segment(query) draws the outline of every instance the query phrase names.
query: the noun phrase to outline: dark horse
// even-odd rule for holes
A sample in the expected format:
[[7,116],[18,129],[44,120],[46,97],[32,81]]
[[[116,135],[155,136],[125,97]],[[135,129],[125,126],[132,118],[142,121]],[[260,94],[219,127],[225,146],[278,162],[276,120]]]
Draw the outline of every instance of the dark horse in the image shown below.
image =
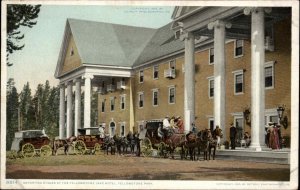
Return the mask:
[[[210,161],[211,151],[213,148],[213,153],[212,157],[214,161],[215,159],[215,154],[217,145],[218,147],[218,143],[216,131],[215,129],[212,134],[210,132],[209,143],[209,149],[208,147],[209,153],[209,159]],[[222,133],[220,134],[221,138],[223,136],[222,131],[221,129],[219,133]]]
[[127,141],[128,141],[128,145],[130,148],[130,153],[133,154],[134,152],[136,141],[135,135],[137,135],[132,133],[133,132],[129,132],[126,137]]
[[210,131],[207,129],[199,131],[197,134],[191,132],[186,135],[187,142],[186,140],[185,146],[189,151],[191,160],[196,160],[196,156],[195,158],[196,152],[196,147],[198,150],[197,158],[198,160],[200,155],[201,149],[204,153],[204,155],[203,159],[206,160],[207,160],[207,158],[209,146]]
[[109,136],[105,136],[104,141],[104,147],[106,151],[106,152],[108,156],[109,148],[110,148],[111,155],[114,155],[115,153],[115,143],[112,137],[111,139]]
[[124,139],[123,138],[118,136],[119,135],[114,135],[113,138],[114,141],[117,149],[118,154],[121,155],[122,151],[121,149],[122,147],[123,142],[124,144]]

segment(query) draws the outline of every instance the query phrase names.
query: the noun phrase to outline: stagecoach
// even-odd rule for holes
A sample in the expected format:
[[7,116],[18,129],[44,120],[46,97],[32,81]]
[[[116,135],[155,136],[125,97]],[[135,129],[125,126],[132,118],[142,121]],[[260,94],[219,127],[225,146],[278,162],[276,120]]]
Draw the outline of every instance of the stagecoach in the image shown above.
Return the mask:
[[104,147],[104,136],[103,138],[100,134],[99,128],[97,127],[93,127],[89,128],[86,128],[78,129],[78,132],[79,134],[73,144],[75,153],[78,155],[80,155],[84,154],[88,152],[92,152],[95,154],[101,154]]
[[20,152],[23,156],[24,157],[33,157],[34,155],[43,156],[50,156],[52,153],[52,149],[50,145],[50,140],[48,136],[46,135],[44,130],[23,130],[25,131],[20,131],[15,133],[15,137],[12,144],[11,151],[16,153]]
[[146,122],[145,128],[140,131],[140,135],[139,137],[141,140],[141,151],[142,155],[146,157],[151,156],[168,157],[174,150],[176,151],[180,151],[176,148],[183,143],[185,138],[183,133],[175,133],[169,136],[164,136],[166,137],[162,138],[159,136],[159,127],[164,125],[162,120],[151,120]]

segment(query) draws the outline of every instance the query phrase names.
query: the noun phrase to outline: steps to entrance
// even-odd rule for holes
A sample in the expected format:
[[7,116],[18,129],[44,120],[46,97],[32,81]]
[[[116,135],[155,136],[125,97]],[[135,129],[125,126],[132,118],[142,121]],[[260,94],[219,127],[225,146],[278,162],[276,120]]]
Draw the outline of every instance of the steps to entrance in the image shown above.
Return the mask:
[[256,151],[252,149],[246,148],[238,148],[234,150],[226,149],[222,150],[218,149],[216,152],[216,159],[233,160],[240,160],[256,162],[272,163],[283,164],[290,164],[290,150],[288,149],[274,150]]

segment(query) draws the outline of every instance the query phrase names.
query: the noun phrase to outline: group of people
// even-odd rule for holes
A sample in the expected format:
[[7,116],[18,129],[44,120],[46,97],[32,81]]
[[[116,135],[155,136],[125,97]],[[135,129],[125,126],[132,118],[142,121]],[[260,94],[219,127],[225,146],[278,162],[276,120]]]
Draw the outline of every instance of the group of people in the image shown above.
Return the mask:
[[281,143],[280,143],[282,138],[281,136],[280,125],[276,125],[275,123],[271,122],[269,122],[265,129],[265,142],[268,147],[274,149],[281,149]]
[[176,116],[171,117],[167,116],[163,119],[163,129],[169,130],[167,129],[172,129],[177,133],[183,133],[184,131],[184,125],[183,121],[180,116],[174,117]]
[[249,133],[247,132],[244,133],[243,138],[243,139],[236,139],[237,131],[236,127],[235,127],[232,122],[230,125],[230,139],[231,149],[235,149],[236,145],[236,141],[239,140],[240,140],[240,144],[241,142],[241,140],[244,140],[245,142],[245,144],[246,148],[250,146],[251,141],[251,137]]

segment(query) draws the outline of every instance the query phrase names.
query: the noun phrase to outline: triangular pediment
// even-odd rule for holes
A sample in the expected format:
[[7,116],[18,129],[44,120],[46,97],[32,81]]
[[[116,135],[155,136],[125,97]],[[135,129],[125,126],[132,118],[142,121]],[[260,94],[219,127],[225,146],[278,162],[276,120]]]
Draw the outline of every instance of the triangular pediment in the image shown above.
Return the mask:
[[70,36],[69,42],[66,49],[63,63],[61,73],[62,74],[69,72],[75,69],[76,69],[82,65],[78,50],[74,39],[72,33]]
[[172,15],[172,19],[175,19],[180,17],[200,7],[198,6],[176,6],[174,10]]
[[57,77],[59,77],[80,67],[82,64],[81,58],[78,50],[77,45],[69,25],[68,20],[66,26],[65,30],[64,37],[62,44],[61,50],[60,52],[55,75]]

